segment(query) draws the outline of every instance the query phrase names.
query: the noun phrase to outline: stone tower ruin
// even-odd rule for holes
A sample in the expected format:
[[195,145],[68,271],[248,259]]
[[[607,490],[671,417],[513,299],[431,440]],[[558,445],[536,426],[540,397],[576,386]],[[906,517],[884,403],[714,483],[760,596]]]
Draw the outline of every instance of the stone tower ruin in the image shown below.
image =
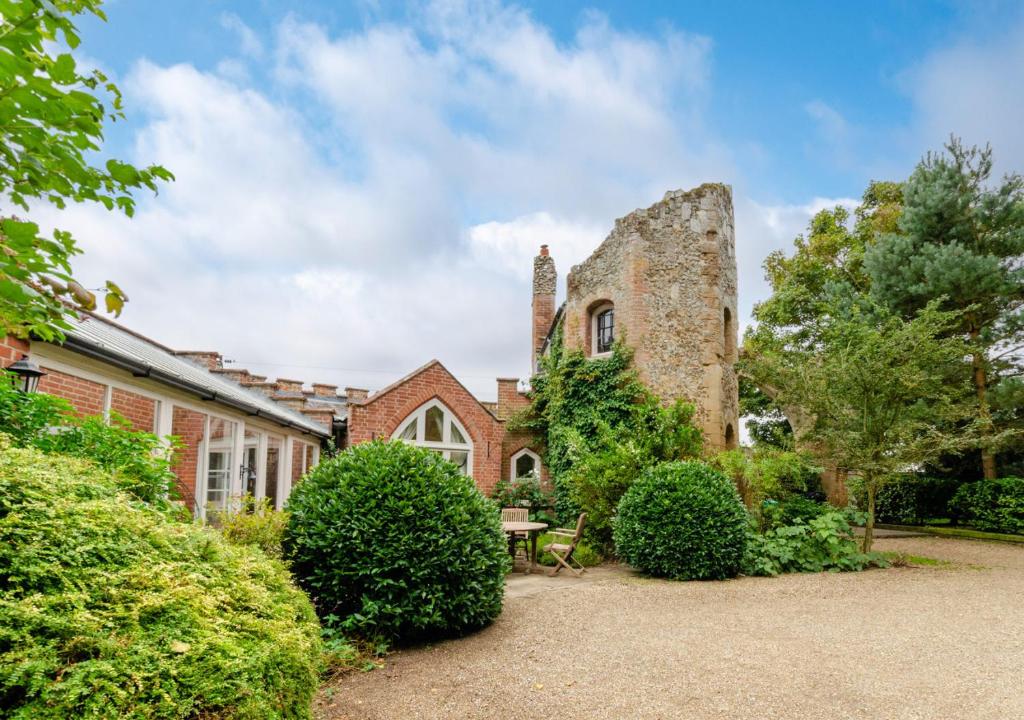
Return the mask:
[[[712,449],[732,448],[738,445],[738,387],[734,364],[737,358],[737,277],[731,188],[721,184],[706,184],[689,191],[668,191],[661,202],[618,219],[611,233],[588,259],[572,268],[567,279],[567,295],[561,318],[566,349],[580,349],[589,356],[600,356],[609,326],[614,327],[614,338],[622,340],[635,351],[634,363],[644,383],[666,403],[681,398],[695,404],[698,423],[704,431],[706,446]],[[546,333],[554,322],[555,265],[545,246],[534,263],[533,340],[534,359],[543,350]]]

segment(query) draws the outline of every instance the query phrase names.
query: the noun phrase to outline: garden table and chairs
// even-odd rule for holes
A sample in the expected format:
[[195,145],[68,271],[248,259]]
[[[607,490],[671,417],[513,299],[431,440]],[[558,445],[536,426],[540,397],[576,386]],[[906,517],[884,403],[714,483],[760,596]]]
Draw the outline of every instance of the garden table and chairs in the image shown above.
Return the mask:
[[502,513],[502,527],[509,539],[509,550],[514,562],[517,544],[522,543],[527,557],[526,574],[530,573],[536,567],[538,534],[548,528],[548,523],[528,521],[528,510],[524,508],[503,508]]

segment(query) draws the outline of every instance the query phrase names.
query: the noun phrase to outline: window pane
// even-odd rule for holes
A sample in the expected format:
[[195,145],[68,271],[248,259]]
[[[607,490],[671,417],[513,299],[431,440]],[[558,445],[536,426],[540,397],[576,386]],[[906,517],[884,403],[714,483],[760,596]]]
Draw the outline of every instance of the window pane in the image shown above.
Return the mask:
[[225,508],[230,495],[232,478],[234,439],[236,431],[236,423],[216,418],[210,418],[210,434],[208,442],[207,469],[207,504],[220,508]]
[[434,406],[427,409],[425,416],[424,441],[442,442],[443,437],[443,425],[444,415],[442,411],[439,407]]
[[398,439],[414,442],[417,438],[417,419],[413,419],[403,430]]
[[244,436],[245,440],[242,462],[242,468],[243,492],[255,498],[257,491],[257,475],[258,469],[257,464],[259,436],[256,432],[246,427]]
[[282,443],[280,438],[269,436],[267,444],[266,471],[265,496],[274,508],[278,508],[277,497],[277,493]]
[[614,343],[614,312],[612,308],[601,313],[597,319],[597,329],[598,333],[597,344],[597,352],[607,352],[611,350]]
[[459,430],[454,423],[450,423],[450,428],[451,442],[455,444],[468,444],[462,434]]
[[517,478],[535,474],[536,470],[535,459],[526,453],[517,458],[515,465],[515,475]]
[[467,475],[468,473],[468,459],[469,453],[465,451],[458,451],[452,450],[449,454],[450,461],[457,465],[462,474]]

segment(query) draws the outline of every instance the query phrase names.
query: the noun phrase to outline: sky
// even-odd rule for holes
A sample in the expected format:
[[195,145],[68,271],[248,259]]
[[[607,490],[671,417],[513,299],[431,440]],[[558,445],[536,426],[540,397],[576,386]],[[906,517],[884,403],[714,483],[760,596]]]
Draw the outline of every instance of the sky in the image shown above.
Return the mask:
[[177,176],[155,196],[143,194],[132,220],[97,207],[33,208],[36,220],[73,231],[84,251],[74,270],[91,287],[114,278],[130,297],[120,322],[177,349],[218,350],[238,366],[268,375],[378,389],[436,357],[483,400],[496,398],[495,378],[529,375],[531,261],[542,242],[549,245],[561,278],[602,242],[617,218],[658,201],[667,190],[723,181],[734,190],[741,322],[768,292],[760,265],[770,251],[789,248],[815,211],[839,204],[853,206],[871,179],[904,179],[921,157],[955,133],[969,143],[992,143],[998,172],[1024,170],[1024,3],[903,1],[859,3],[661,2],[279,2],[268,0],[108,0],[107,21],[83,20],[79,62],[105,70],[123,91],[127,118],[108,129],[104,154],[141,164],[161,163]]

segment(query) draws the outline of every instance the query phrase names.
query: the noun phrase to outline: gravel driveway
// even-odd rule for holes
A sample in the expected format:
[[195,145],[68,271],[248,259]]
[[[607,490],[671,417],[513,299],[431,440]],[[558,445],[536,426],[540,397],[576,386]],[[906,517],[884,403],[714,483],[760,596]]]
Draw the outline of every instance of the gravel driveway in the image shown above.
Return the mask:
[[390,654],[383,670],[346,675],[321,693],[316,709],[320,718],[332,720],[478,718],[547,719],[747,718],[1016,719],[1024,717],[1024,546],[936,538],[882,539],[876,547],[951,561],[950,566],[897,568],[845,574],[790,575],[777,578],[745,578],[733,581],[672,583],[607,570],[586,583],[559,582],[556,589],[508,598],[503,615],[493,626],[469,638]]

